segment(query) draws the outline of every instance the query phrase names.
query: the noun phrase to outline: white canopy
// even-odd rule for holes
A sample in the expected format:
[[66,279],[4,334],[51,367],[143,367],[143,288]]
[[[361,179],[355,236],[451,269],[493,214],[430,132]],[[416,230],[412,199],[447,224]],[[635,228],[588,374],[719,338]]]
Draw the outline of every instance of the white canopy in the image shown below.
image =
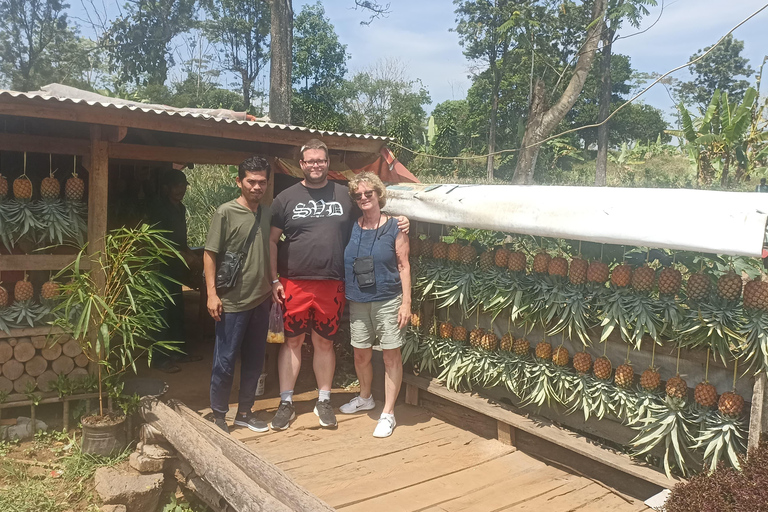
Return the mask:
[[407,216],[412,220],[464,227],[497,230],[511,233],[580,240],[611,244],[641,246],[733,255],[761,257],[768,217],[768,194],[677,189],[480,185],[448,185],[398,184],[387,187],[387,211]]

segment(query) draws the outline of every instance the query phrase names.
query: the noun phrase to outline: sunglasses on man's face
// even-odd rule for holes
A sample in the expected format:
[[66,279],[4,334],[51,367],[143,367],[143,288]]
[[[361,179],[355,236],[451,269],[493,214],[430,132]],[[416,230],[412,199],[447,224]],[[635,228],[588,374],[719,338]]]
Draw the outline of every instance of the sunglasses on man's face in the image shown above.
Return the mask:
[[352,194],[352,197],[357,201],[361,200],[364,194],[367,199],[371,199],[373,197],[374,191],[370,190],[368,191],[363,192],[365,193],[356,193]]

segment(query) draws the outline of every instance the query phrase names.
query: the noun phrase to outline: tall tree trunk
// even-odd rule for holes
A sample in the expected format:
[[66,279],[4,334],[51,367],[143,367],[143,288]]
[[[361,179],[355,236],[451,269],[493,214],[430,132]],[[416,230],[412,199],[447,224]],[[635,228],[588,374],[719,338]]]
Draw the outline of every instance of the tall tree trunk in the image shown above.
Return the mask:
[[[535,167],[541,142],[554,130],[573,106],[582,90],[589,71],[594,61],[599,40],[603,30],[606,7],[606,0],[594,0],[592,15],[593,23],[587,31],[585,43],[582,47],[572,76],[564,92],[555,104],[541,115],[529,116],[520,150],[512,182],[514,184],[532,184]],[[538,80],[534,90],[534,99],[538,93],[538,88],[543,95],[544,84]],[[536,101],[532,101],[531,111],[533,113]]]
[[600,93],[598,119],[598,123],[603,123],[598,127],[597,138],[597,152],[595,182],[595,186],[606,186],[607,182],[607,161],[609,142],[609,123],[604,122],[610,114],[610,108],[612,97],[611,64],[612,56],[612,44],[615,34],[615,28],[606,28],[600,64]]
[[292,47],[293,13],[291,0],[271,0],[271,48],[270,81],[269,116],[272,122],[290,124],[290,115],[292,88],[291,72],[292,68]]
[[249,79],[247,71],[243,70],[241,73],[242,89],[244,104],[244,111],[248,112],[251,106],[251,83]]
[[492,99],[492,105],[490,118],[490,122],[488,144],[487,175],[487,179],[491,182],[494,178],[494,158],[496,135],[497,128],[496,126],[497,122],[498,100],[498,88],[494,87],[496,90],[493,98]]

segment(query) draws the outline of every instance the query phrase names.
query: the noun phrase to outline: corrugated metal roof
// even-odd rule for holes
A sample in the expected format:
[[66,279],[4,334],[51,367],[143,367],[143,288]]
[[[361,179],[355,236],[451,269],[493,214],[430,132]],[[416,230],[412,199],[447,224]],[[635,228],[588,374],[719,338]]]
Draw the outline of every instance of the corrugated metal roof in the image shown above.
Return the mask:
[[175,109],[169,110],[148,107],[142,107],[140,103],[122,104],[110,101],[90,101],[78,98],[58,97],[36,92],[27,93],[0,89],[0,101],[6,98],[16,99],[21,98],[36,100],[41,100],[52,103],[65,103],[89,106],[99,108],[134,111],[138,111],[150,114],[184,118],[206,119],[214,122],[256,127],[313,134],[319,137],[328,136],[334,136],[386,142],[393,140],[388,137],[366,134],[359,134],[312,129],[305,127],[261,121],[248,121],[212,116],[212,115]]

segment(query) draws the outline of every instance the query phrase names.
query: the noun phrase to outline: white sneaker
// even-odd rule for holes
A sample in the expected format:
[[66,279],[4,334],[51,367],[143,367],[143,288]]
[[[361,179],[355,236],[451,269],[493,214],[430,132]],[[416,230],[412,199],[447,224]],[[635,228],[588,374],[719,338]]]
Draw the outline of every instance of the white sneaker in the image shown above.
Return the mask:
[[375,408],[375,402],[372,396],[366,399],[363,398],[358,395],[353,398],[346,404],[342,405],[339,409],[340,412],[344,414],[352,414],[361,411],[370,410]]
[[385,438],[391,436],[396,425],[396,423],[394,415],[382,415],[378,421],[377,425],[374,431],[373,436],[377,438]]

